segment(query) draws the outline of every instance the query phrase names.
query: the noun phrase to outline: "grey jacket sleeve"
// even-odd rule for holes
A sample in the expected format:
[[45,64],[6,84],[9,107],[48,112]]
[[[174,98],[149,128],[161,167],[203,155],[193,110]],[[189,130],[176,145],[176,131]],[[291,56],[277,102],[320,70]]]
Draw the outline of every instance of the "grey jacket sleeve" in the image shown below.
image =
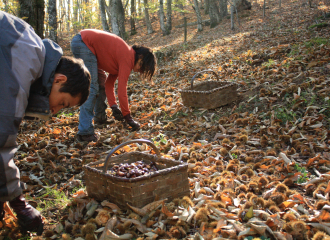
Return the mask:
[[0,97],[0,201],[5,201],[10,200],[17,196],[21,193],[19,178],[19,171],[15,165],[13,160],[13,156],[16,150],[16,138],[19,126],[25,111],[28,101],[30,87],[33,82],[42,75],[44,60],[46,51],[41,39],[37,36],[32,28],[24,21],[10,14],[0,11]]
[[0,30],[1,34],[0,41],[0,103],[0,133],[14,134],[17,133],[17,124],[12,124],[14,120],[20,120],[24,115],[31,85],[35,80],[41,76],[46,52],[42,41],[35,33],[31,26],[22,20],[4,12],[0,12]]

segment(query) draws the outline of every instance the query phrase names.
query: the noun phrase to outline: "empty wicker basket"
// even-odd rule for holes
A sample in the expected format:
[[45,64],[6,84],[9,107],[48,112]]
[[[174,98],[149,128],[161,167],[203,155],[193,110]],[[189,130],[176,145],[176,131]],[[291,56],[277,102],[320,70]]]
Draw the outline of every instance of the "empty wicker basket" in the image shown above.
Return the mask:
[[[188,166],[187,163],[177,161],[161,157],[159,151],[151,141],[143,139],[136,139],[121,144],[116,147],[110,152],[105,160],[94,162],[84,166],[86,185],[87,191],[89,196],[101,201],[105,199],[127,209],[127,203],[132,206],[137,207],[142,207],[154,201],[156,196],[160,199],[166,199],[170,201],[175,198],[189,195],[189,184],[187,170]],[[147,175],[132,178],[118,177],[107,173],[107,170],[116,164],[123,163],[134,163],[142,160],[148,163],[152,162],[157,165],[158,170]],[[145,143],[151,146],[157,155],[148,154],[140,152],[132,152],[124,153],[114,157],[110,156],[123,146],[134,143]]]
[[[185,106],[210,109],[214,109],[218,107],[226,105],[236,100],[238,96],[237,91],[238,86],[236,83],[224,81],[219,81],[219,77],[218,77],[217,73],[212,70],[205,70],[199,72],[194,75],[191,81],[191,86],[192,87],[180,90],[183,103]],[[209,72],[213,73],[216,77],[218,81],[207,81],[200,83],[194,85],[193,83],[195,78],[200,74],[205,72]]]

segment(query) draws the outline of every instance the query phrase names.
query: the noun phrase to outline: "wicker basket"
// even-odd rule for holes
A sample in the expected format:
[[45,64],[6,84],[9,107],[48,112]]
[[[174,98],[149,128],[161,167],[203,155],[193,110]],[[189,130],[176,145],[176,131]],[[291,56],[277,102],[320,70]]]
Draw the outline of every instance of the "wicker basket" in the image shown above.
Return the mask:
[[[210,109],[214,109],[218,107],[223,106],[232,102],[236,100],[238,96],[237,89],[238,85],[232,82],[220,81],[218,75],[212,70],[205,70],[199,72],[194,75],[191,81],[191,86],[192,87],[180,90],[183,103],[185,106]],[[193,85],[193,80],[194,82],[195,77],[204,72],[212,72],[216,77],[218,81],[208,81]]]
[[[89,196],[101,201],[105,199],[127,209],[127,203],[132,206],[137,207],[142,207],[154,201],[157,195],[159,200],[164,199],[170,201],[175,198],[189,195],[189,185],[187,169],[188,167],[187,163],[177,161],[161,157],[159,151],[151,141],[143,139],[136,139],[121,144],[114,148],[108,155],[105,161],[99,161],[90,163],[84,166],[84,170],[87,190]],[[158,170],[147,175],[131,178],[119,177],[106,173],[108,169],[112,168],[115,164],[124,163],[133,163],[142,160],[147,163],[153,163],[157,166]],[[120,148],[131,143],[145,143],[149,145],[153,148],[157,155],[148,154],[140,152],[134,152],[124,153],[114,157],[110,156]]]

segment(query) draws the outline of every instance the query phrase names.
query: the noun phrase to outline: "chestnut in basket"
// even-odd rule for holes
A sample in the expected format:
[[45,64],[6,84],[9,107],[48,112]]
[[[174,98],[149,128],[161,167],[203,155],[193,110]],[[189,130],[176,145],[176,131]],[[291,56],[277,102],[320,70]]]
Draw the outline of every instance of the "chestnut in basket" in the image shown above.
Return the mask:
[[149,163],[147,163],[143,161],[137,161],[137,162],[129,164],[127,163],[115,165],[107,172],[110,174],[118,177],[133,178],[149,174],[158,170],[156,166],[153,162]]

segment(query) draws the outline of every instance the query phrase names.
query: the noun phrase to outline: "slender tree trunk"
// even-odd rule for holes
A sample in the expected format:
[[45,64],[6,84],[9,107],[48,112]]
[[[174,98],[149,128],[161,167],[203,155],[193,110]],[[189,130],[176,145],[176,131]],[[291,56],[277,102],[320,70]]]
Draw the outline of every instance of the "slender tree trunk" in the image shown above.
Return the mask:
[[68,32],[70,31],[70,27],[71,15],[70,17],[71,13],[71,4],[70,0],[67,0],[67,12],[66,10],[67,14],[67,18],[66,31]]
[[144,0],[144,7],[145,19],[147,27],[147,33],[149,34],[153,33],[153,31],[150,19],[149,18],[149,13],[148,0]]
[[211,28],[216,27],[221,20],[218,6],[217,5],[216,0],[209,0],[209,10],[210,22],[210,26]]
[[238,25],[240,26],[240,23],[237,9],[237,5],[236,3],[235,8],[237,20]]
[[188,42],[187,41],[187,19],[188,18],[184,17],[184,43]]
[[[103,3],[106,11],[108,15],[111,20],[112,31],[111,32],[119,36],[119,29],[116,18],[112,15],[112,11],[109,6],[113,5],[112,4],[112,0],[109,0],[109,5],[108,7],[105,1],[106,0],[102,0]],[[113,22],[114,21],[116,22]]]
[[44,15],[45,17],[44,8],[44,1],[42,0],[19,0],[19,17],[22,18],[33,27],[36,33],[39,37],[43,38],[44,22]]
[[83,5],[82,1],[84,0],[78,0],[78,6],[77,4],[78,10],[78,15],[79,23],[78,23],[80,26],[84,26],[84,14],[82,10],[83,7],[82,3]]
[[137,16],[141,17],[142,13],[141,0],[138,0],[138,6],[137,10],[138,10]]
[[64,30],[65,24],[65,20],[66,12],[64,1],[66,0],[58,0],[59,2],[58,7],[59,5],[59,9],[58,10],[56,6],[56,8],[57,10],[55,11],[59,11],[58,17],[59,16],[60,16],[60,20],[58,22],[59,25],[57,27],[57,36],[60,36],[61,37]]
[[37,29],[36,31],[39,37],[43,38],[44,26],[45,10],[44,12],[45,5],[43,0],[37,0],[36,3],[36,21]]
[[[62,21],[61,16],[62,16],[61,5],[61,0],[48,0],[48,2],[51,1],[55,1],[55,5],[58,5],[54,7],[56,8],[56,17],[58,14],[59,18],[55,19],[57,20],[57,30],[60,31],[61,31],[61,19]],[[49,7],[49,4],[48,5]],[[51,28],[50,29],[51,31]]]
[[135,0],[131,0],[131,12],[130,10],[131,14],[130,18],[131,30],[131,35],[135,35],[137,32],[136,33],[135,22],[136,8],[135,4]]
[[49,0],[48,2],[48,6],[49,28],[49,39],[54,40],[52,41],[57,42],[57,13],[56,0]]
[[227,17],[228,15],[228,0],[223,0],[224,2],[224,12],[223,10],[224,16],[222,17]]
[[103,30],[109,32],[109,26],[107,22],[106,14],[105,9],[105,5],[104,7],[105,2],[103,0],[99,0],[99,4],[101,17],[102,26]]
[[198,4],[198,0],[194,0],[195,11],[197,16],[197,28],[198,32],[201,32],[203,30],[202,19],[200,11]]
[[209,14],[209,0],[205,0],[204,3],[204,14],[206,14],[204,15]]
[[126,2],[124,6],[125,14],[128,15],[129,15],[129,11],[127,5],[128,7],[129,0],[126,0]]
[[265,17],[265,12],[266,4],[266,0],[264,0],[263,9],[263,17]]
[[[91,20],[90,14],[89,16],[90,11],[84,11],[83,14],[82,19],[84,20],[82,21],[83,23],[84,28],[90,28]],[[89,2],[88,0],[84,0],[84,2],[83,6],[85,6],[88,10],[89,6]]]
[[279,0],[279,8],[281,8],[281,0]]
[[167,0],[167,7],[166,22],[166,27],[169,32],[172,30],[172,20],[171,16],[172,14],[172,10],[171,6],[172,4],[172,0]]
[[221,0],[219,1],[220,7],[220,14],[221,18],[222,18],[226,17],[227,13],[227,5],[226,7],[227,3],[226,0]]
[[165,20],[164,11],[163,0],[159,0],[159,15],[160,23],[160,27],[164,36],[169,34],[169,32],[165,25]]
[[111,13],[110,8],[111,4],[111,0],[108,0],[108,5],[107,7],[106,0],[101,0],[105,2],[104,3],[105,8],[108,18],[109,31],[111,32],[111,23],[112,25],[111,20]]
[[231,9],[230,7],[231,11],[231,30],[234,30],[234,6],[235,5],[231,4]]
[[76,0],[76,4],[73,8],[73,23],[74,33],[77,33],[78,30],[77,29],[78,13],[78,0]]

